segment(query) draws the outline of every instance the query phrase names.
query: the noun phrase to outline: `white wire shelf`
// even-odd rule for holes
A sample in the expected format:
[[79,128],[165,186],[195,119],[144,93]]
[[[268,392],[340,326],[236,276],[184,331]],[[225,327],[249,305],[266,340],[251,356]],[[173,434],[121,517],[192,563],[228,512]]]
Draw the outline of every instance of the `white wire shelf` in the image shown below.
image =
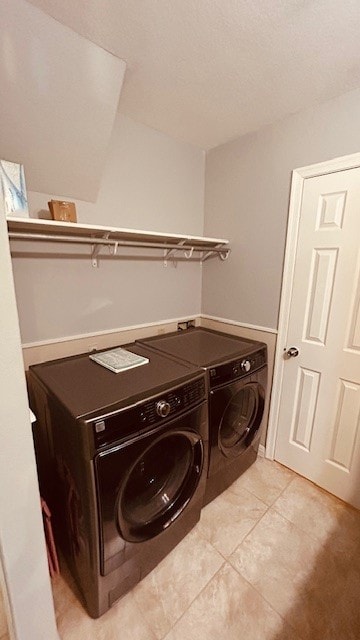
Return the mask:
[[213,256],[217,256],[222,260],[226,260],[230,254],[229,240],[222,239],[130,229],[75,223],[71,223],[40,219],[22,218],[7,218],[9,240],[43,241],[48,242],[67,243],[91,246],[91,260],[94,267],[98,267],[98,259],[99,253],[103,247],[108,247],[112,255],[116,256],[119,247],[135,248],[139,249],[144,248],[158,250],[163,250],[163,258],[165,262],[170,258],[175,259],[177,254],[181,251],[186,259],[196,257],[202,262]]

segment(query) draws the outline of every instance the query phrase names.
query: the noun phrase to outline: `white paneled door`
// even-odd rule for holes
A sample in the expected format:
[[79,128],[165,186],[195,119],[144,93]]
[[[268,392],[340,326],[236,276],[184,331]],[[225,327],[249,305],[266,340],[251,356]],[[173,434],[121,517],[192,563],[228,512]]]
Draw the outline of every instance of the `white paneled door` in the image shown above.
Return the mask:
[[284,363],[278,427],[275,454],[277,460],[344,500],[360,509],[360,168],[304,179],[286,349],[283,354]]

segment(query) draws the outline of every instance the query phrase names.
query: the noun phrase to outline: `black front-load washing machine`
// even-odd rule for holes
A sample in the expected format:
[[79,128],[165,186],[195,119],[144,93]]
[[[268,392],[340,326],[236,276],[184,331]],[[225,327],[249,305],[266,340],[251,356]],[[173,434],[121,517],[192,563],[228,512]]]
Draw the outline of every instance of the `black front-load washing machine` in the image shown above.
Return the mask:
[[37,418],[36,445],[41,491],[52,510],[57,538],[90,615],[98,618],[120,597],[144,577],[191,529],[199,519],[204,497],[208,456],[208,429],[205,375],[203,371],[137,344],[130,344],[125,349],[149,359],[148,364],[116,374],[89,359],[88,354],[36,365],[30,368],[28,379],[30,401]]
[[207,371],[207,383],[209,396],[209,456],[208,475],[204,503],[207,504],[228,487],[256,460],[263,424],[265,398],[267,383],[267,349],[266,344],[202,328],[191,328],[184,331],[158,336],[144,340],[143,344],[197,366]]

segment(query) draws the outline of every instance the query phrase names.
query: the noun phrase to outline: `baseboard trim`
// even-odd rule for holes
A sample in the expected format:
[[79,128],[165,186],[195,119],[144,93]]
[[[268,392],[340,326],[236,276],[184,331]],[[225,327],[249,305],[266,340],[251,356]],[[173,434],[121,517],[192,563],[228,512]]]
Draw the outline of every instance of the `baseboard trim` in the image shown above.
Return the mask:
[[277,334],[277,330],[272,328],[249,324],[225,318],[204,314],[190,314],[183,317],[171,318],[145,323],[130,325],[116,328],[61,337],[48,339],[39,341],[27,342],[22,343],[22,348],[25,349],[53,345],[59,343],[68,342],[120,333],[124,332],[140,330],[189,320],[194,319],[198,324],[202,318],[227,324],[237,326],[254,330]]
[[202,318],[206,319],[236,326],[249,329],[271,333],[277,335],[277,329],[246,323],[241,322],[225,318],[218,317],[206,314],[200,314],[200,321]]
[[265,457],[265,446],[261,444],[260,443],[258,451],[258,455],[261,457]]

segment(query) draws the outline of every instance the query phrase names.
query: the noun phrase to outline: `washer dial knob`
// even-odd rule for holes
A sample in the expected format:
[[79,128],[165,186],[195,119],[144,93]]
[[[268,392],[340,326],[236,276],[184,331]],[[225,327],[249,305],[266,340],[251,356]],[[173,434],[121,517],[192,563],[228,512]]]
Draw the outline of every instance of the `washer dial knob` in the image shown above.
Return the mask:
[[251,364],[249,360],[246,359],[242,361],[240,366],[241,366],[242,371],[247,372],[249,372],[251,368]]
[[156,413],[161,417],[167,417],[170,412],[171,408],[169,403],[165,400],[161,400],[156,403]]

